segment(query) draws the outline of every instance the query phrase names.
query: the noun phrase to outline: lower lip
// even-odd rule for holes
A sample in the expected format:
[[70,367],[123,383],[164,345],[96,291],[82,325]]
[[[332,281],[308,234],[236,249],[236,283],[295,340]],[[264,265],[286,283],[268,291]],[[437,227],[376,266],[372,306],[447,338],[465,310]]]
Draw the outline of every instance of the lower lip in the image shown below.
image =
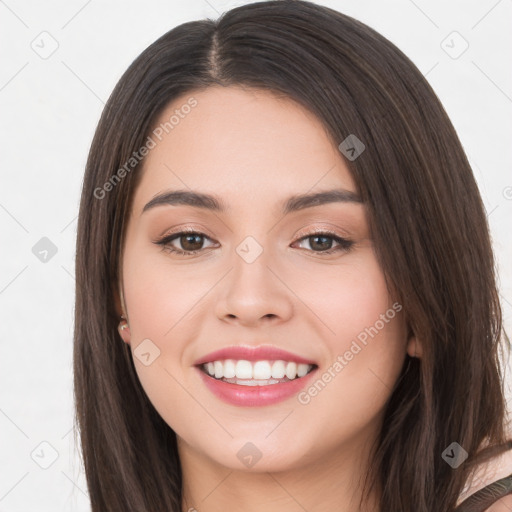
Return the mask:
[[196,368],[208,389],[221,400],[232,405],[243,406],[262,406],[271,405],[285,400],[299,393],[309,382],[318,369],[317,367],[303,377],[277,384],[271,384],[263,386],[248,386],[233,384],[216,379],[208,375],[196,366]]

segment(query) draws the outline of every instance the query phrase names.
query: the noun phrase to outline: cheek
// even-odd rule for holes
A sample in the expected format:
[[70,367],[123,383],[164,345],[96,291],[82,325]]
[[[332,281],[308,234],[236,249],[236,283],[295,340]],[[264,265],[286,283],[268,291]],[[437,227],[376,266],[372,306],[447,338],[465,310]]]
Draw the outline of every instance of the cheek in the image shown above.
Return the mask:
[[188,339],[194,339],[195,331],[199,326],[198,322],[190,321],[194,314],[194,305],[204,293],[198,280],[185,277],[184,273],[171,267],[160,253],[153,251],[159,258],[134,244],[125,253],[123,268],[125,299],[129,317],[131,337],[131,347],[135,368],[140,382],[147,396],[160,415],[170,424],[175,425],[177,416],[176,412],[190,409],[190,396],[185,390],[183,360]]
[[392,300],[383,274],[373,254],[368,255],[354,274],[347,276],[347,285],[342,296],[342,308],[343,314],[339,313],[337,327],[339,333],[337,347],[339,353],[343,350],[352,368],[347,367],[347,374],[353,377],[363,389],[376,385],[386,394],[392,387],[405,357],[406,333],[401,304]]
[[[312,273],[310,262],[306,265],[302,262],[294,267],[286,276],[287,282],[292,284],[294,291],[315,315],[306,314],[323,329],[319,335],[329,342],[330,349],[341,350],[361,333],[364,339],[365,329],[377,324],[378,331],[383,330],[382,314],[387,321],[398,315],[388,291],[384,276],[371,249],[367,248],[334,264],[318,264]],[[387,332],[398,327],[396,321],[391,327],[389,322],[385,322]]]
[[326,268],[314,276],[320,286],[314,287],[308,284],[308,292],[304,287],[302,293],[308,295],[308,304],[320,317],[322,325],[328,326],[323,337],[329,354],[314,384],[299,398],[301,403],[318,411],[320,415],[325,414],[323,425],[333,425],[333,436],[340,425],[348,432],[360,429],[380,413],[389,397],[405,360],[406,334],[401,305],[390,297],[383,274],[373,254],[368,252],[344,267]]
[[177,265],[170,265],[164,254],[145,243],[136,241],[125,252],[123,268],[125,298],[130,319],[132,341],[136,344],[146,338],[153,339],[167,350],[170,348],[174,350],[179,348],[179,338],[175,335],[186,325],[191,326],[190,315],[194,315],[194,306],[205,292],[205,283],[203,279],[197,277],[197,272],[188,267]]
[[[124,291],[130,326],[133,360],[140,382],[148,397],[163,418],[176,420],[176,410],[186,410],[190,408],[190,396],[186,390],[190,385],[190,341],[201,337],[205,308],[210,312],[212,307],[207,294],[218,280],[218,271],[206,265],[181,264],[171,264],[164,254],[145,243],[136,239],[128,246],[128,239],[123,264]],[[141,353],[151,353],[151,363],[146,365],[145,357],[139,357]]]

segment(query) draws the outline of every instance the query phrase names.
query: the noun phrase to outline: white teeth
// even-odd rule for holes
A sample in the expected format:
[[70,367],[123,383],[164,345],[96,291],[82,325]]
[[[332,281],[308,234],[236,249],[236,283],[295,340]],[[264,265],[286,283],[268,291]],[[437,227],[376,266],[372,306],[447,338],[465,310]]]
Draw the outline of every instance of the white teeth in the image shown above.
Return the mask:
[[215,378],[222,378],[223,376],[223,365],[221,361],[215,361],[214,364],[214,372]]
[[235,361],[231,360],[225,360],[223,366],[223,377],[228,378],[232,378],[236,376],[235,363]]
[[285,370],[287,379],[288,378],[291,379],[295,378],[295,377],[297,373],[297,367],[296,363],[292,362],[288,362],[286,366],[286,370]]
[[271,376],[271,367],[269,361],[258,361],[253,364],[252,376],[254,379],[263,380],[268,380]]
[[281,360],[278,360],[273,363],[271,373],[272,378],[279,379],[280,379],[284,378],[286,370],[285,363],[285,362]]
[[297,367],[297,371],[298,377],[302,377],[306,375],[307,374],[309,369],[307,364],[299,364]]
[[263,385],[279,383],[279,379],[292,380],[298,377],[304,377],[313,367],[313,365],[307,364],[298,364],[294,362],[289,362],[281,360],[271,361],[265,360],[252,362],[245,360],[235,360],[229,359],[223,361],[219,360],[202,364],[203,368],[209,375],[218,379],[222,379],[239,384],[238,380],[244,380],[243,385]]
[[235,371],[237,379],[253,379],[253,373],[252,364],[248,361],[244,360],[240,360],[236,362]]
[[258,380],[251,380],[243,379],[231,378],[229,379],[224,379],[225,382],[241,385],[250,386],[264,386],[269,385],[278,384],[282,381],[276,379]]

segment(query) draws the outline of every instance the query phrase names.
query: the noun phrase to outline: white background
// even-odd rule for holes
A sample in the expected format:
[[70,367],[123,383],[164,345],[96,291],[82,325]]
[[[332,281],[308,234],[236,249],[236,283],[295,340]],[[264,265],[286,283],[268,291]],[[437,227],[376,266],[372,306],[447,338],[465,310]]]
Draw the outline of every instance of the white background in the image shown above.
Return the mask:
[[[84,165],[93,133],[104,105],[115,84],[132,60],[158,37],[180,23],[208,17],[214,19],[229,8],[246,3],[216,0],[170,1],[157,0],[145,1],[55,0],[47,1],[0,0],[0,123],[2,147],[0,154],[0,219],[2,251],[0,266],[0,378],[0,512],[39,511],[87,511],[89,504],[78,451],[73,442],[72,345],[76,221]],[[500,284],[507,330],[512,331],[512,238],[510,234],[512,207],[511,143],[512,79],[510,68],[512,48],[512,0],[450,1],[435,0],[357,1],[318,1],[368,24],[396,44],[419,68],[439,96],[458,133],[476,175],[487,210],[499,266]],[[44,264],[31,250],[42,237],[49,237],[58,252]],[[456,59],[451,57],[463,48],[464,39],[470,47]],[[51,56],[39,54],[52,48],[59,45]],[[51,463],[54,449],[56,460],[46,470],[39,466]]]

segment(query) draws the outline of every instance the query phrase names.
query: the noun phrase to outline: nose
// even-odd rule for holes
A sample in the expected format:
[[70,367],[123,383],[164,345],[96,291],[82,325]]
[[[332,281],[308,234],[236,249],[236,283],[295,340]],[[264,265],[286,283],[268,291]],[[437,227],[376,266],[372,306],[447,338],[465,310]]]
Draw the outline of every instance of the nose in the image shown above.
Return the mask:
[[223,321],[254,328],[258,324],[271,322],[275,323],[289,320],[293,313],[293,293],[286,285],[286,277],[281,274],[277,265],[272,265],[272,259],[264,252],[254,261],[249,263],[237,255],[233,259],[233,267],[220,284],[220,291],[216,305],[216,316]]

